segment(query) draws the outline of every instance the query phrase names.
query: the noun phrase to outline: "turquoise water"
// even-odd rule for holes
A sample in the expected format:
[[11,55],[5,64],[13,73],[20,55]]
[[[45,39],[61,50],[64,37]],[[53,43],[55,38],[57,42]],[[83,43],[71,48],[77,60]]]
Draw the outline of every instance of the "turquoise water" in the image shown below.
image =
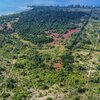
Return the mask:
[[0,15],[5,14],[13,13],[21,11],[27,8],[27,5],[31,5],[33,2],[33,0],[0,0]]
[[95,6],[93,5],[98,6],[100,6],[100,0],[0,0],[0,16],[2,14],[6,14],[18,12],[26,9],[27,7],[27,5],[55,5],[66,6],[72,4],[79,4],[86,5],[90,5]]

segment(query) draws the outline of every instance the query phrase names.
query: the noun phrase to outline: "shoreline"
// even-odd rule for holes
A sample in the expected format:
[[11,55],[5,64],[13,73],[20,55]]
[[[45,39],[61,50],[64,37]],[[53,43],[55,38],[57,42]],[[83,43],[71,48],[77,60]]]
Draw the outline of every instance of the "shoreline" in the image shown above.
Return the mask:
[[[26,11],[33,9],[32,7],[37,7],[42,5],[29,5],[28,5],[21,8],[24,8],[17,11],[11,11],[3,13],[0,13],[0,17],[5,16],[7,16],[20,13]],[[93,8],[100,8],[100,6],[88,6],[80,5],[80,7],[87,8],[91,7],[90,8],[92,7]],[[52,7],[70,7],[72,6],[72,5],[64,6],[55,5],[55,6]],[[45,7],[51,7],[53,6],[51,5],[52,6],[48,5],[50,6],[44,6]],[[74,9],[76,7],[74,6],[78,7],[76,6],[78,5],[74,5],[73,6]],[[42,7],[43,7],[43,6],[42,6]]]
[[17,11],[14,11],[10,12],[12,11],[4,13],[0,13],[0,17],[5,16],[7,16],[20,13],[26,11],[28,11],[32,9],[32,8],[28,6],[26,7],[22,7],[25,8]]

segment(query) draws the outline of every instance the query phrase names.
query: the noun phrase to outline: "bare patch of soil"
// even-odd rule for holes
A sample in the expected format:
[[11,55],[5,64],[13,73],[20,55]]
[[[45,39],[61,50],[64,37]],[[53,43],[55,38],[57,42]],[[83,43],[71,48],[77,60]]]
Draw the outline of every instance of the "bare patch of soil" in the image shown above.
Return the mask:
[[63,35],[64,39],[69,39],[70,38],[72,34],[79,32],[79,29],[73,29],[71,30],[70,30]]
[[50,32],[46,32],[46,35],[50,36],[54,41],[47,44],[51,45],[49,46],[54,46],[56,44],[63,44],[61,43],[65,40],[68,40],[71,36],[73,34],[79,32],[79,29],[74,29],[70,30],[63,34],[53,33],[55,32],[51,33],[52,32],[48,33]]
[[7,24],[7,30],[12,30],[12,26],[10,22],[5,23]]
[[61,61],[59,61],[53,65],[54,69],[57,70],[61,69],[62,65]]

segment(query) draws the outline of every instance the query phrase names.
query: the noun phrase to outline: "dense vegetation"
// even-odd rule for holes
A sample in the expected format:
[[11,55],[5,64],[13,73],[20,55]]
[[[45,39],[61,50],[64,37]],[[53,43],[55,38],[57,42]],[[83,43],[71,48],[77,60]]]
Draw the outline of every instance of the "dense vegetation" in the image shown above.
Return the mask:
[[[0,100],[31,100],[29,99],[38,100],[99,100],[100,96],[100,38],[100,8],[79,8],[57,7],[34,7],[30,10],[18,14],[6,16],[2,16],[0,19],[0,27],[1,25],[0,32]],[[74,29],[79,29],[79,31],[74,33],[71,37],[61,37],[67,32]],[[56,37],[52,38],[52,33],[57,34],[57,39]],[[55,43],[52,45],[53,41]],[[59,34],[60,36],[61,38],[59,38]]]

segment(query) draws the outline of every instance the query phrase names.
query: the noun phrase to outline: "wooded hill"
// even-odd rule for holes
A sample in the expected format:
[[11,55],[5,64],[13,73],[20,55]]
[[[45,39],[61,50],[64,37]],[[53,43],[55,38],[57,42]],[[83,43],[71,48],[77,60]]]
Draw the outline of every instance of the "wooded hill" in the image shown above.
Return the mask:
[[5,16],[0,17],[0,100],[99,100],[100,96],[100,38],[100,8],[74,7],[42,7],[32,6],[31,10],[23,12],[16,14]]

